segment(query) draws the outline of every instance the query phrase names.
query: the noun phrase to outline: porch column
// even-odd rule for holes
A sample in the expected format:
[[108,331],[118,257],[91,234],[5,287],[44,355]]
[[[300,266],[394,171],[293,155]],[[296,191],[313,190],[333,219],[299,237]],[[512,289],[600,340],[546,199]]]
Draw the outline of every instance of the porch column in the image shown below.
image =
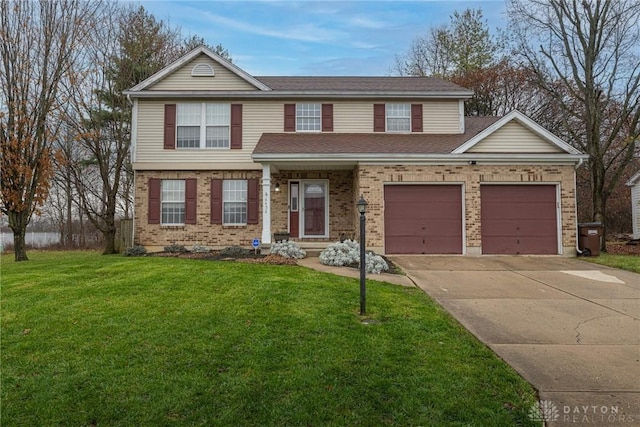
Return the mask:
[[263,164],[262,189],[263,194],[262,201],[262,236],[261,240],[263,244],[271,244],[271,195],[271,171],[270,164]]

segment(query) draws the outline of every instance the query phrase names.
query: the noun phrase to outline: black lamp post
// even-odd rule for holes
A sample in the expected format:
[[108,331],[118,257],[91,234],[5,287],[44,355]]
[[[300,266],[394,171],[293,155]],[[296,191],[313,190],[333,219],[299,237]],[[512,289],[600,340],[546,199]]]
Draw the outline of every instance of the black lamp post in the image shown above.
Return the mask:
[[362,194],[357,203],[357,209],[360,214],[360,315],[365,315],[366,311],[366,299],[365,295],[366,291],[366,271],[365,242],[365,217],[366,209],[368,204]]

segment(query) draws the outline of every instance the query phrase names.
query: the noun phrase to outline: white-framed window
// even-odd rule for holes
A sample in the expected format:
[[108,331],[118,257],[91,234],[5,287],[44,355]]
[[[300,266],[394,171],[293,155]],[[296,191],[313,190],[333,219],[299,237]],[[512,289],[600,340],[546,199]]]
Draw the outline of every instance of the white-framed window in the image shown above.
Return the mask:
[[179,148],[200,148],[200,130],[202,118],[201,107],[201,103],[190,103],[186,104],[177,104],[176,123],[177,130],[176,147]]
[[223,225],[247,225],[247,180],[223,180]]
[[230,104],[224,103],[181,103],[177,104],[176,123],[177,133],[176,144],[176,148],[229,148],[230,144]]
[[298,204],[299,200],[299,184],[295,183],[292,183],[290,187],[290,208],[292,212],[297,212],[299,209]]
[[185,221],[185,180],[161,180],[161,225],[184,225]]
[[386,112],[386,128],[387,132],[411,132],[411,105],[407,103],[388,103],[385,108]]
[[321,131],[321,104],[317,103],[298,103],[296,106],[296,131]]

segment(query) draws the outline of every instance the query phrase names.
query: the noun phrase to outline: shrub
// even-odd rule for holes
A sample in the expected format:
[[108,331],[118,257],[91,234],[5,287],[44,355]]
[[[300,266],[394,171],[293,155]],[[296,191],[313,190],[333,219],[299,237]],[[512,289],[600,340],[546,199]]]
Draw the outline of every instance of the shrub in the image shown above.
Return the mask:
[[123,252],[124,257],[125,256],[131,257],[138,256],[145,256],[147,253],[146,247],[138,245],[133,245],[135,246],[129,247]]
[[206,246],[198,244],[194,244],[196,245],[193,245],[192,250],[193,253],[208,253],[210,252],[210,248]]
[[296,242],[290,241],[285,241],[281,242],[277,242],[272,244],[269,253],[279,255],[285,258],[290,258],[301,259],[305,257],[306,253]]
[[241,257],[239,258],[251,256],[252,252],[250,249],[246,249],[239,246],[233,246],[231,247],[227,247],[223,249],[219,252],[219,256],[225,258],[236,258]]
[[[360,247],[358,243],[352,240],[344,240],[346,241],[331,244],[324,250],[320,253],[319,260],[321,264],[335,266],[359,266],[360,256]],[[370,273],[379,274],[383,271],[388,271],[388,265],[382,257],[370,251],[365,254],[365,272]]]
[[370,251],[365,254],[365,268],[367,273],[379,274],[383,271],[389,270],[389,267],[387,263],[381,256]]
[[343,242],[338,242],[330,245],[320,253],[319,260],[321,264],[333,266],[345,266],[359,263],[359,244],[351,240],[346,240]]
[[165,246],[164,249],[165,252],[180,253],[184,253],[189,252],[184,245],[175,244],[175,243],[168,246]]

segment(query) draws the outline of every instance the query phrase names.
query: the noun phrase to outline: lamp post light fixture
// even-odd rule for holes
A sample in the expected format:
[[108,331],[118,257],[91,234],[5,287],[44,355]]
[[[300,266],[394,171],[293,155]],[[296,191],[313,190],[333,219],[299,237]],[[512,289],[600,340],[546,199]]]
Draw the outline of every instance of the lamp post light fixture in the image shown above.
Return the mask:
[[365,237],[365,215],[368,204],[362,194],[357,203],[357,209],[360,215],[360,315],[366,315],[366,274]]

